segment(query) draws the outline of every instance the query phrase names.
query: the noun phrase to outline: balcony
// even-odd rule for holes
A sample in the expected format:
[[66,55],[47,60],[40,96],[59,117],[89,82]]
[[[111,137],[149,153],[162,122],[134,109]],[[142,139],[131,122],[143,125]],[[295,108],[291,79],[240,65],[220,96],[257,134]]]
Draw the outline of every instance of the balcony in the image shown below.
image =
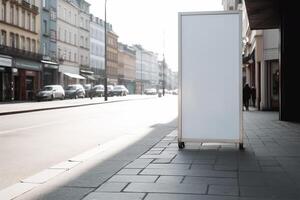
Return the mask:
[[21,5],[26,8],[29,9],[30,9],[30,3],[25,0],[22,0],[22,1]]
[[8,55],[13,57],[17,57],[27,59],[38,61],[40,61],[42,59],[42,55],[37,53],[32,52],[20,49],[11,47],[4,45],[0,45],[0,54]]
[[39,8],[37,6],[33,5],[31,5],[31,7],[32,11],[36,14],[38,14],[39,10]]

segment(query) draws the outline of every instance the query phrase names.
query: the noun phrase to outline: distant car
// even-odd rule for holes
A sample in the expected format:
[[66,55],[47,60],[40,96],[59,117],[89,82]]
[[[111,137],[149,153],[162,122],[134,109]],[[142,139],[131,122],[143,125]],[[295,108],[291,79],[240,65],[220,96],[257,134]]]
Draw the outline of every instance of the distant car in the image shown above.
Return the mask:
[[80,84],[71,84],[73,85],[68,85],[65,90],[65,97],[68,98],[72,98],[76,99],[80,97],[83,98],[85,97],[85,91],[84,87]]
[[65,92],[62,86],[60,85],[46,85],[37,93],[36,97],[37,101],[46,100],[62,99],[62,101],[65,97]]
[[113,87],[113,92],[112,90],[113,95],[120,96],[126,96],[129,92],[127,88],[123,85],[117,85]]
[[172,92],[173,95],[178,95],[178,89],[174,89]]
[[89,97],[91,93],[93,88],[92,84],[85,84],[83,85],[85,92],[85,97]]
[[102,85],[95,85],[92,89],[92,95],[95,97],[100,97],[104,96],[104,86]]
[[156,95],[157,93],[157,89],[153,88],[149,88],[151,89],[146,89],[144,92],[145,94],[150,95]]
[[114,86],[112,85],[107,85],[107,90],[108,96],[113,96],[113,94]]

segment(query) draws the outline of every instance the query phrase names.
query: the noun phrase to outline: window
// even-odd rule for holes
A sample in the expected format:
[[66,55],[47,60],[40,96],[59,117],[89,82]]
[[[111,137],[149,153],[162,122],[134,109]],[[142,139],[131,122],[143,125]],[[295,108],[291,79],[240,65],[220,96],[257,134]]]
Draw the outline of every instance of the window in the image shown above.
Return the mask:
[[22,16],[21,14],[22,20],[22,25],[20,25],[24,28],[25,28],[26,20],[25,14],[25,10],[23,8],[22,10]]
[[84,45],[84,37],[82,35],[80,38],[80,46],[83,47]]
[[77,62],[77,55],[78,54],[74,53],[74,62]]
[[35,54],[36,50],[36,42],[33,38],[32,43],[32,52],[34,52]]
[[4,2],[2,2],[1,7],[1,20],[6,21],[6,3]]
[[16,34],[15,37],[15,47],[19,49],[20,47],[20,38],[18,34]]
[[80,64],[83,64],[83,55],[81,55],[80,60]]
[[[32,16],[32,25],[31,30],[34,32],[36,32],[36,16]],[[47,31],[48,31],[48,30],[47,29]]]
[[58,39],[61,40],[62,39],[61,36],[61,28],[59,26],[58,31]]
[[43,8],[46,8],[46,0],[43,0],[42,3]]
[[47,20],[43,20],[43,27],[44,31],[43,29],[44,33],[44,34],[48,34],[48,31]]
[[43,43],[43,53],[42,51],[43,55],[46,55],[47,49],[47,43]]
[[65,18],[63,18],[66,22],[67,18],[67,12],[65,8],[64,9],[63,17]]
[[64,30],[64,40],[66,43],[67,39],[67,30]]
[[85,47],[88,48],[88,38],[86,38],[85,41]]
[[55,11],[52,7],[51,9],[50,12],[50,18],[52,21],[56,21],[57,16]]
[[7,38],[6,33],[7,32],[3,30],[1,31],[0,44],[2,45],[6,45]]
[[31,45],[30,38],[26,38],[26,50],[29,51],[31,50]]
[[10,47],[15,48],[15,38],[14,33],[10,33]]
[[27,13],[27,27],[26,27],[29,31],[31,28],[31,17],[30,13]]
[[74,34],[74,45],[77,45],[77,36],[78,35]]
[[15,24],[19,26],[20,25],[19,22],[19,9],[17,6],[16,11]]
[[74,23],[76,27],[77,25],[77,15],[75,14],[74,19]]
[[10,23],[13,24],[14,24],[14,7],[15,6],[11,5],[10,10]]
[[56,31],[54,30],[50,30],[50,40],[54,42],[56,42]]
[[69,61],[71,61],[71,50],[69,53]]
[[72,43],[72,36],[70,31],[69,34],[69,43]]
[[24,50],[26,49],[25,38],[24,36],[21,36],[21,49]]
[[62,58],[61,54],[61,50],[62,49],[58,48],[58,57],[61,58]]

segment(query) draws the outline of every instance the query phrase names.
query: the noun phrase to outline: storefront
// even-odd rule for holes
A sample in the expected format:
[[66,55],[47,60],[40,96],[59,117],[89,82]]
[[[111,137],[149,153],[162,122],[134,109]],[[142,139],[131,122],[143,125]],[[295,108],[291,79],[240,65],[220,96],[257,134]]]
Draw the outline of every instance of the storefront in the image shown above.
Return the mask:
[[86,70],[80,70],[81,77],[82,76],[86,78],[86,81],[85,79],[84,84],[90,84],[94,85],[96,84],[96,80],[98,80],[94,77],[93,73],[94,75],[94,72]]
[[42,66],[42,86],[49,85],[54,85],[58,84],[58,71],[59,65],[58,63],[47,60],[41,60]]
[[40,88],[41,65],[41,63],[33,61],[17,58],[15,60],[15,65],[16,69],[13,71],[14,93],[14,99],[17,100],[34,100],[37,92]]
[[0,55],[0,102],[3,101],[8,101],[13,100],[13,95],[12,78],[12,58],[8,56],[2,55]]

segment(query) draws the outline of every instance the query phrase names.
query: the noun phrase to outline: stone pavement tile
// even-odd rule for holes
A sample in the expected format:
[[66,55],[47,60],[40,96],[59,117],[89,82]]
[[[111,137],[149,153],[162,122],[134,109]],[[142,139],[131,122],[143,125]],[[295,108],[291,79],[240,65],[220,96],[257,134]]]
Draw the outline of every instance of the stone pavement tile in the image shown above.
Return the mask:
[[261,167],[263,172],[284,172],[285,170],[279,166],[268,166],[264,167],[265,166]]
[[78,177],[77,177],[71,181],[66,183],[65,186],[74,187],[97,187],[109,178],[112,174],[105,173],[103,174],[99,173],[96,171],[91,171],[89,172],[84,174]]
[[235,165],[215,165],[214,168],[215,170],[228,171],[235,171],[239,168]]
[[115,193],[97,192],[93,192],[83,199],[84,200],[142,200],[144,198],[145,194],[143,193]]
[[135,175],[116,175],[114,176],[107,181],[110,182],[139,182],[143,183],[154,182],[158,179],[158,176],[151,176]]
[[243,186],[264,186],[265,184],[265,180],[262,173],[256,172],[239,172],[239,184]]
[[162,151],[160,150],[150,150],[143,155],[157,155],[161,154]]
[[105,183],[98,188],[95,192],[120,192],[130,183],[120,183],[108,182],[106,183]]
[[235,178],[216,178],[202,177],[186,176],[183,181],[184,184],[206,184],[211,185],[209,184],[218,185],[222,185],[237,186],[238,184],[238,180]]
[[280,165],[278,161],[274,160],[259,160],[259,164],[262,166],[266,167],[275,166],[279,166]]
[[214,169],[214,166],[213,165],[205,164],[192,164],[191,166],[191,170],[196,170],[199,169],[197,170],[201,169],[212,170]]
[[127,192],[131,192],[160,193],[170,193],[189,194],[205,194],[207,189],[207,185],[195,184],[174,184],[154,183],[131,183],[126,187],[124,191]]
[[[163,194],[151,193],[146,196],[145,200],[242,200],[237,197],[228,197],[221,196],[203,195],[198,195],[180,194]],[[255,200],[257,199],[253,199],[251,200]],[[249,199],[244,199],[247,200]]]
[[116,174],[121,175],[136,175],[143,169],[126,169],[126,168],[121,170]]
[[209,185],[208,192],[209,195],[221,195],[238,196],[239,194],[239,188],[236,186],[227,186],[223,185],[225,186],[217,185]]
[[146,159],[153,159],[164,158],[168,158],[172,159],[177,155],[173,154],[166,154],[152,155],[144,155],[146,154],[143,155],[139,158]]
[[215,164],[215,159],[196,159],[191,162],[194,164],[212,164],[210,165]]
[[254,197],[273,198],[290,199],[288,198],[300,199],[300,192],[297,190],[284,187],[285,188],[279,187],[247,187],[243,186],[241,187],[240,188],[240,195],[244,197]]
[[154,160],[152,159],[137,159],[135,160],[126,166],[125,168],[144,168],[148,165]]
[[191,164],[150,164],[146,167],[149,169],[189,169],[190,165]]
[[252,163],[254,164],[239,164],[238,168],[240,172],[241,171],[250,171],[257,172],[261,171],[261,166],[260,168],[259,164],[255,163],[256,164]]
[[160,183],[173,184],[177,183],[178,184],[182,182],[180,181],[182,181],[184,177],[182,176],[160,176],[156,182],[156,183]]
[[153,162],[153,163],[158,164],[164,164],[171,163],[172,159],[173,158],[158,158],[160,159],[155,159]]
[[235,178],[237,177],[237,173],[235,172],[224,171],[206,170],[178,170],[160,169],[145,169],[139,174],[146,175],[166,175],[173,176],[171,175],[184,176],[195,176],[214,177],[224,177],[224,178],[228,177]]
[[23,199],[22,196],[20,197],[22,200],[44,200],[81,200],[84,196],[88,194],[94,190],[94,188],[88,188],[70,187],[60,187],[48,193],[43,192],[35,195],[33,198],[29,196],[28,198],[26,197]]

